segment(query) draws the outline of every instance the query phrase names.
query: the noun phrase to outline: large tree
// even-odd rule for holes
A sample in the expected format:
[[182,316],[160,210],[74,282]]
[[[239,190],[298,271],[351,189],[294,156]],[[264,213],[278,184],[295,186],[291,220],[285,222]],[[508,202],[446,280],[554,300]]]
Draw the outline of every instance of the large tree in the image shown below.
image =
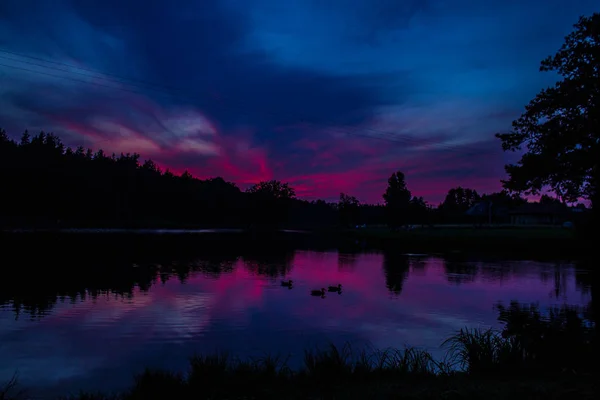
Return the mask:
[[291,203],[296,196],[294,188],[290,187],[288,183],[284,183],[276,180],[270,180],[257,183],[245,191],[249,194],[251,219],[254,226],[273,227],[286,223]]
[[383,196],[386,206],[386,210],[388,214],[388,221],[391,226],[398,226],[407,222],[412,195],[406,185],[404,173],[399,171],[392,174],[388,180],[388,186]]
[[555,71],[561,78],[554,86],[543,90],[528,104],[522,116],[514,122],[511,133],[497,134],[505,151],[525,150],[519,162],[505,166],[509,179],[503,182],[505,189],[528,194],[538,194],[548,188],[566,202],[575,202],[579,198],[588,198],[596,209],[600,206],[598,189],[600,149],[600,13],[595,13],[589,17],[581,17],[558,52],[542,61],[540,71]]
[[338,201],[339,219],[341,226],[350,226],[355,225],[359,223],[360,215],[360,202],[356,197],[340,193],[339,202]]

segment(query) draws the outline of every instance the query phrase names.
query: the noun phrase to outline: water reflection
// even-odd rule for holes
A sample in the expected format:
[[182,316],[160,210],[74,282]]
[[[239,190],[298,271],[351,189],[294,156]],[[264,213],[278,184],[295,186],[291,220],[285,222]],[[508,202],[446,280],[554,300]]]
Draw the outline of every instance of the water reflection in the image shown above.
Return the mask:
[[338,269],[341,271],[347,271],[351,272],[355,269],[355,265],[359,254],[339,253],[338,256]]
[[479,270],[479,264],[471,262],[458,261],[451,259],[445,259],[444,262],[444,267],[447,280],[452,283],[459,285],[459,284],[470,283],[475,282],[477,274]]
[[408,276],[410,266],[409,261],[409,256],[401,253],[385,253],[383,256],[383,270],[385,278],[385,284],[387,289],[392,293],[397,296],[401,294],[404,282]]
[[[548,307],[570,304],[590,309],[595,288],[587,264],[544,263],[529,261],[502,261],[471,259],[457,254],[447,258],[389,252],[352,254],[295,250],[286,246],[270,251],[264,247],[248,246],[244,248],[229,248],[228,253],[184,251],[126,256],[108,251],[95,257],[86,257],[61,251],[5,262],[5,275],[0,281],[0,381],[18,369],[23,383],[59,391],[70,385],[93,389],[104,379],[114,383],[115,388],[128,385],[132,373],[150,365],[176,369],[186,367],[187,358],[195,351],[229,350],[239,355],[262,355],[266,352],[292,354],[292,360],[301,359],[302,349],[325,341],[367,343],[380,348],[407,344],[437,351],[442,340],[457,329],[467,326],[499,326],[497,305],[514,301]],[[325,288],[325,298],[310,298],[310,290]],[[328,290],[342,284],[342,295]],[[292,279],[292,290],[280,283]]]
[[290,251],[291,252],[283,252],[266,255],[259,253],[242,256],[245,268],[253,274],[259,276],[269,277],[273,279],[282,278],[286,276],[291,272],[294,253]]

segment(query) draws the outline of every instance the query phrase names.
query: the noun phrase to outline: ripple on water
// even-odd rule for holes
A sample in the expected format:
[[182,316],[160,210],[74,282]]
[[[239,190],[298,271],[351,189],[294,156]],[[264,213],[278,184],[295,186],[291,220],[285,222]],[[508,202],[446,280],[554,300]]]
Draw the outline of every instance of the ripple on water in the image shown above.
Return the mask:
[[[148,266],[138,263],[139,279],[126,274],[107,279],[107,289],[118,292],[120,288],[134,288],[130,298],[113,293],[102,293],[94,299],[89,295],[75,299],[40,296],[39,288],[31,286],[31,293],[19,293],[19,298],[0,296],[0,373],[5,375],[18,366],[23,381],[34,386],[37,381],[60,386],[59,377],[69,377],[71,384],[91,382],[98,370],[106,371],[97,389],[106,389],[104,382],[115,382],[147,364],[185,369],[188,357],[196,352],[231,350],[234,355],[292,354],[296,363],[301,362],[304,349],[311,346],[348,342],[360,347],[368,343],[377,348],[417,346],[441,355],[440,344],[448,335],[463,327],[499,327],[495,305],[515,300],[525,304],[534,302],[543,307],[565,304],[585,306],[591,301],[584,274],[573,264],[526,261],[494,262],[480,260],[456,261],[432,256],[375,254],[339,254],[335,252],[298,251],[270,257],[267,262],[231,257],[227,260],[203,259],[176,263],[185,285],[170,269],[162,274],[163,284],[158,271],[153,284],[141,281]],[[56,286],[66,293],[78,293],[91,282],[71,283],[58,280],[48,282],[47,294]],[[327,293],[324,299],[310,297],[309,290],[339,283],[343,285],[342,295]],[[293,279],[292,290],[280,285],[281,279]],[[41,366],[50,365],[53,370],[50,379]],[[21,304],[16,321],[15,304]],[[152,260],[154,264],[169,265],[160,260]],[[146,292],[139,286],[149,286]]]

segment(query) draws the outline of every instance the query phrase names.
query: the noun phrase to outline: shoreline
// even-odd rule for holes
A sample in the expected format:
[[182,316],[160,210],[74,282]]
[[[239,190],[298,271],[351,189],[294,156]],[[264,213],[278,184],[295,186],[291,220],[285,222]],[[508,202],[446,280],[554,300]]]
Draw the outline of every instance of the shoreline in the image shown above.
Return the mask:
[[268,244],[284,243],[291,248],[295,245],[320,249],[337,249],[344,252],[355,252],[375,250],[430,254],[437,253],[493,254],[514,257],[532,257],[576,259],[593,255],[595,250],[591,240],[582,239],[575,230],[558,227],[520,226],[504,226],[482,227],[447,225],[394,231],[386,228],[345,229],[335,228],[305,229],[254,229],[232,228],[167,229],[131,228],[66,228],[62,229],[26,228],[0,231],[1,238],[18,246],[38,239],[49,243],[58,242],[63,245],[71,243],[86,246],[91,242],[115,243],[120,247],[127,242],[146,247],[150,242],[162,242],[166,248],[171,244],[182,247],[189,243],[200,246],[204,243],[227,240],[243,247],[251,243],[261,245],[261,251],[268,251]]

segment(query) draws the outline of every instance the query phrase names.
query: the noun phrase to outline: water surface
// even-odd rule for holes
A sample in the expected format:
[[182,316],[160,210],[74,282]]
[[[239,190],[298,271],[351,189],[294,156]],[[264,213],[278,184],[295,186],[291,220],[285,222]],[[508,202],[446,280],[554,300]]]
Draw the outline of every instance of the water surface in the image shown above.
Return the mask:
[[[129,263],[119,267],[83,272],[71,279],[56,278],[61,265],[49,265],[46,276],[15,288],[3,285],[0,294],[0,381],[7,379],[17,370],[22,384],[34,393],[63,393],[80,389],[97,390],[119,390],[130,384],[132,375],[147,366],[185,370],[188,356],[196,352],[228,351],[239,356],[260,356],[266,353],[289,355],[291,365],[301,362],[303,349],[332,342],[340,344],[349,341],[356,346],[369,345],[377,348],[415,346],[441,354],[440,343],[461,327],[500,327],[495,306],[513,301],[538,304],[542,307],[557,305],[587,305],[590,301],[585,272],[575,264],[555,262],[473,260],[466,258],[445,259],[436,256],[381,253],[346,254],[300,250],[271,257],[241,256],[198,258],[184,262],[144,264]],[[343,284],[342,294],[329,293],[323,298],[310,296],[309,290]],[[293,288],[282,287],[280,283],[283,278],[295,281]]]

